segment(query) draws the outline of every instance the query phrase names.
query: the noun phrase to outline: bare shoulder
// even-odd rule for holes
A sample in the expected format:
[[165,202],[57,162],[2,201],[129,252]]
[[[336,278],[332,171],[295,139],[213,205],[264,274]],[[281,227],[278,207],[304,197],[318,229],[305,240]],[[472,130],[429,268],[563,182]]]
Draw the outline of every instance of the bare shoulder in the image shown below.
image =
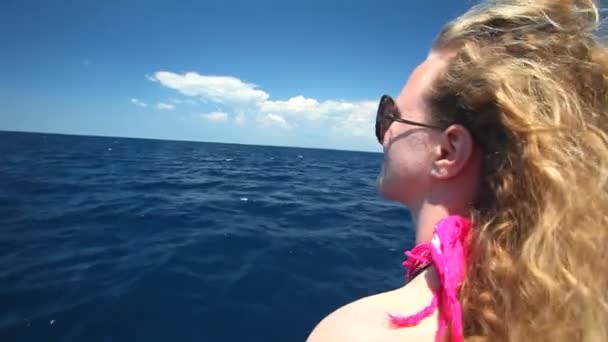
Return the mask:
[[384,326],[388,329],[389,327],[387,317],[388,311],[381,309],[379,302],[393,291],[391,291],[363,298],[348,304],[338,309],[327,316],[317,325],[308,338],[307,342],[336,341],[370,341],[369,336],[373,329],[377,329],[380,326]]
[[359,341],[433,341],[437,320],[435,316],[425,319],[419,326],[408,328],[392,328],[388,319],[388,314],[412,314],[429,304],[432,298],[432,292],[420,281],[414,281],[403,288],[363,298],[348,304],[336,310],[322,320],[314,329],[308,338],[307,342],[344,341],[354,342]]

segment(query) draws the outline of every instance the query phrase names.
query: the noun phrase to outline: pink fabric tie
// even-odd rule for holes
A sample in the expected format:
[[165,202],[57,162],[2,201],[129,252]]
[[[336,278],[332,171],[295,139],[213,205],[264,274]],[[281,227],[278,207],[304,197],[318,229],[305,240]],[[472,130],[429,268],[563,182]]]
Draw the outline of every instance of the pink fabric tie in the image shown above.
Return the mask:
[[431,261],[436,269],[440,282],[440,287],[434,291],[432,300],[429,305],[418,312],[409,316],[389,315],[392,324],[399,327],[408,327],[417,325],[425,318],[429,316],[439,307],[439,321],[435,341],[441,341],[449,329],[451,333],[451,342],[459,342],[463,341],[462,309],[457,294],[465,275],[466,265],[466,255],[465,240],[470,232],[471,221],[461,216],[452,215],[443,219],[436,224],[431,242],[418,244],[410,251],[406,252],[408,259],[404,264],[408,269],[408,279],[412,274],[410,267]]

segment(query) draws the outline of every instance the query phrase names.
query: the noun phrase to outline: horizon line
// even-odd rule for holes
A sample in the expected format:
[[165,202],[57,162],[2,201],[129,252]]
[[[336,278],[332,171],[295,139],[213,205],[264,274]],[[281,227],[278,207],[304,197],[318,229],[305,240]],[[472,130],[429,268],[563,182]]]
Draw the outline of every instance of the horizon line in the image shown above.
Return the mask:
[[153,137],[134,137],[124,136],[102,135],[79,133],[68,133],[60,132],[40,131],[8,130],[0,129],[0,133],[14,133],[37,134],[42,134],[61,135],[68,136],[87,137],[110,138],[144,140],[175,142],[202,143],[217,144],[235,145],[259,147],[288,148],[319,150],[362,153],[382,154],[382,152],[369,151],[363,150],[352,150],[332,148],[312,147],[295,146],[285,145],[276,145],[252,144],[233,142],[211,141],[179,139],[173,139]]

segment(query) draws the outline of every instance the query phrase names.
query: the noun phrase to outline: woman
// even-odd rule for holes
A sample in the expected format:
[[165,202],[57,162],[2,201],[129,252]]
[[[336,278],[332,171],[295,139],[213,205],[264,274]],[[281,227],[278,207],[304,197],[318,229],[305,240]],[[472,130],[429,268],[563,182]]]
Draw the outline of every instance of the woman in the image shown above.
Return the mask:
[[599,22],[599,10],[593,0],[496,1],[476,6],[443,28],[428,58],[416,68],[396,101],[383,96],[378,112],[376,134],[386,154],[378,188],[385,197],[405,204],[411,211],[417,227],[417,247],[408,253],[409,280],[405,287],[349,303],[324,319],[311,334],[308,341],[608,341],[608,184],[608,51],[594,35]]

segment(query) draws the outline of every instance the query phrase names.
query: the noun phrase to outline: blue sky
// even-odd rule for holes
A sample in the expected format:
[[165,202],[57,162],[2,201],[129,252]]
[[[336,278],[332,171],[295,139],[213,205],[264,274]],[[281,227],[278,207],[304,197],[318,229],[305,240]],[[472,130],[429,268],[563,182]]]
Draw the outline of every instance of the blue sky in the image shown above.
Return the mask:
[[267,1],[224,0],[202,1],[116,1],[62,0],[54,1],[6,0],[0,3],[0,130],[7,130],[203,141],[375,151],[381,151],[373,135],[373,125],[378,98],[385,93],[397,95],[413,68],[425,58],[433,39],[444,23],[473,5],[471,0],[319,1]]

